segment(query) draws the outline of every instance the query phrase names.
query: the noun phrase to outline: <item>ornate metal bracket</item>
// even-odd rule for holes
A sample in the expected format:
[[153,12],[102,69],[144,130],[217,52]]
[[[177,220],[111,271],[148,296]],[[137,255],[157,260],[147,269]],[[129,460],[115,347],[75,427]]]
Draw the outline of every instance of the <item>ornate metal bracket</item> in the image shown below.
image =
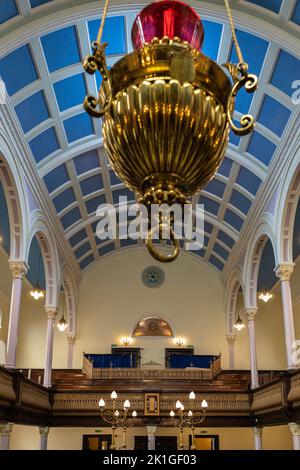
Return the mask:
[[91,95],[86,96],[84,103],[84,109],[92,116],[98,118],[102,117],[110,108],[112,101],[112,92],[110,72],[109,71],[106,64],[105,49],[108,43],[100,44],[97,42],[92,42],[93,54],[86,57],[84,63],[84,69],[88,74],[92,75],[99,71],[103,79],[103,84],[99,90],[97,98]]
[[258,79],[256,75],[252,74],[248,74],[248,64],[244,63],[239,63],[238,65],[230,63],[223,64],[228,70],[233,80],[233,86],[230,95],[228,99],[227,108],[227,117],[230,125],[234,133],[240,136],[246,135],[254,129],[255,123],[253,116],[249,114],[243,115],[240,121],[241,127],[238,127],[234,124],[232,116],[234,108],[234,101],[237,94],[241,88],[245,87],[245,89],[248,93],[252,93],[257,90],[258,83]]
[[171,254],[167,255],[165,255],[157,250],[154,245],[152,239],[153,232],[155,229],[153,228],[148,231],[148,235],[146,241],[146,245],[151,255],[158,261],[165,263],[171,262],[175,260],[178,256],[179,255],[180,247],[179,241],[175,236],[173,228],[170,229],[170,239],[173,246],[173,249]]

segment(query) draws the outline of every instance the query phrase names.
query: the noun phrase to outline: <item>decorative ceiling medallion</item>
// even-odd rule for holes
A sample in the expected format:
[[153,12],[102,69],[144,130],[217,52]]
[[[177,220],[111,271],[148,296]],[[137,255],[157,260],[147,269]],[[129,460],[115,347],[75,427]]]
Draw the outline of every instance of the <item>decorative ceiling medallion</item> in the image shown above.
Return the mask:
[[169,324],[164,320],[160,318],[156,317],[147,317],[139,322],[136,326],[133,333],[133,337],[150,336],[157,336],[174,337],[173,332]]
[[165,279],[165,274],[163,270],[159,267],[155,266],[150,266],[146,268],[145,268],[143,272],[142,273],[142,280],[144,284],[148,287],[155,288],[160,287],[163,283]]

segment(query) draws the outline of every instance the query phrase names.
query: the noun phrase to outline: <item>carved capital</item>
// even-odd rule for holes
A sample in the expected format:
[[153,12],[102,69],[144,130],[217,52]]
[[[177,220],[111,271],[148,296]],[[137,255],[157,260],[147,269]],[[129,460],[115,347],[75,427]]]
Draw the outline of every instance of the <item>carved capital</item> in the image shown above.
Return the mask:
[[253,432],[255,437],[259,437],[262,438],[263,430],[263,428],[261,427],[253,427]]
[[300,436],[300,424],[293,422],[288,424],[291,432],[292,434],[292,436]]
[[0,425],[0,436],[10,436],[11,433],[13,428],[13,423],[3,423],[1,424]]
[[21,279],[27,274],[28,270],[28,265],[25,263],[27,262],[19,261],[9,261],[9,268],[12,274],[12,277]]
[[157,426],[147,426],[147,434],[150,435],[154,435],[156,434]]
[[74,333],[69,333],[65,336],[67,336],[67,341],[69,345],[74,345],[76,341],[76,334]]
[[236,339],[236,335],[226,335],[227,340],[228,344],[234,344]]
[[246,318],[248,322],[250,321],[254,321],[257,314],[258,308],[246,308],[244,311]]
[[45,310],[47,314],[47,318],[50,320],[55,320],[56,317],[58,312],[58,307],[50,307],[46,306],[45,309]]
[[277,266],[274,271],[275,271],[276,275],[280,280],[281,281],[289,281],[292,274],[294,270],[294,263],[290,264],[282,264]]
[[50,429],[50,427],[41,427],[40,425],[39,430],[40,437],[41,436],[48,436]]

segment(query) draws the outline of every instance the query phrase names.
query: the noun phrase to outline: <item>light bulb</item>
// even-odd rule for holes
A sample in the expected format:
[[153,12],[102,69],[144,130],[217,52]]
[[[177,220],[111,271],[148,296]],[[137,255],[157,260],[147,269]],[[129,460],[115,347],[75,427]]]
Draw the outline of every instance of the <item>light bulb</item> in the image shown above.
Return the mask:
[[191,400],[195,400],[196,396],[194,392],[192,390],[189,395],[189,399]]
[[59,331],[64,332],[68,326],[68,324],[64,317],[64,315],[62,315],[62,316],[57,325],[57,326],[59,330]]
[[238,330],[239,331],[241,331],[245,326],[241,318],[240,317],[239,315],[234,325],[234,328]]
[[115,415],[117,418],[120,414],[118,410],[115,411]]
[[193,416],[193,414],[192,410],[189,410],[188,412],[188,416]]
[[183,404],[181,404],[181,411],[185,411],[183,410],[185,409]]
[[182,404],[180,400],[177,400],[176,403],[176,405],[175,405],[177,409],[181,409],[182,405]]
[[208,404],[206,400],[204,400],[206,399],[202,400],[201,407],[203,408],[207,408],[208,406]]
[[174,418],[175,414],[175,413],[172,409],[170,412],[170,417]]
[[101,398],[99,401],[99,407],[102,408],[105,406],[105,401]]
[[130,408],[130,402],[127,398],[124,403],[124,409],[126,409]]
[[115,400],[116,398],[117,400],[117,394],[114,390],[111,394],[111,399]]
[[134,410],[132,413],[132,417],[134,418],[137,417],[137,412]]

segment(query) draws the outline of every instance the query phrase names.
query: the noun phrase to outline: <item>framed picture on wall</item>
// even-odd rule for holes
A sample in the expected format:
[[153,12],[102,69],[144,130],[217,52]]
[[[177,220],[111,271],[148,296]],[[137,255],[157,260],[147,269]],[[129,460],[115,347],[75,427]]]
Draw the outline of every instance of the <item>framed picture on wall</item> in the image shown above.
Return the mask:
[[160,394],[158,393],[145,393],[144,398],[144,415],[147,416],[159,416],[160,412]]

